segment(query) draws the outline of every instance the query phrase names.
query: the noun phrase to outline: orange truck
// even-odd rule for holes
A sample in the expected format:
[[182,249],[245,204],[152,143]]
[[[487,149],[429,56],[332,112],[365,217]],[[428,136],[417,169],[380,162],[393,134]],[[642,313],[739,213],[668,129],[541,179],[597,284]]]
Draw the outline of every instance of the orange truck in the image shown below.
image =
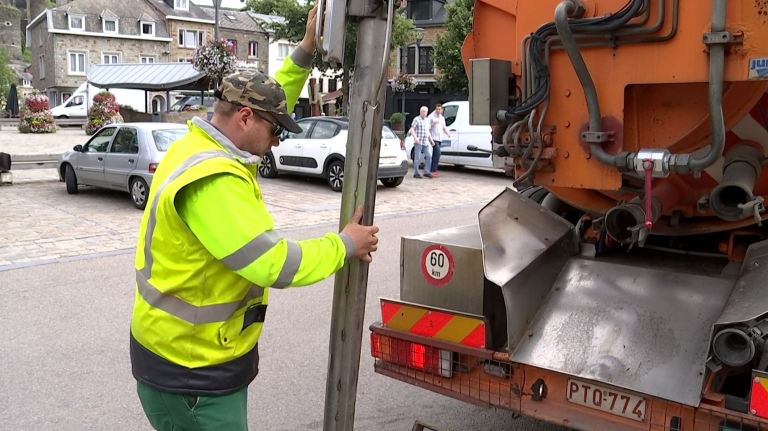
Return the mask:
[[371,351],[378,374],[477,405],[501,409],[582,430],[768,431],[768,243],[764,202],[768,189],[768,175],[762,176],[768,145],[768,0],[475,0],[473,32],[468,35],[461,50],[470,82],[471,123],[492,126],[493,160],[511,176],[511,186],[479,211],[477,219],[455,228],[402,239],[400,299],[381,299],[381,322],[371,325]]

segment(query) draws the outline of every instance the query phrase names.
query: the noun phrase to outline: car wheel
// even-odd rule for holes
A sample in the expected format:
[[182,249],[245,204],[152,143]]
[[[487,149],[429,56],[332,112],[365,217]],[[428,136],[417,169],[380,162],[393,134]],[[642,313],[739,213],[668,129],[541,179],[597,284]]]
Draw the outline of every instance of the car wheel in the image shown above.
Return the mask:
[[381,181],[384,186],[392,188],[399,186],[403,182],[404,178],[405,177],[399,177],[395,178],[390,178],[382,179]]
[[327,180],[329,185],[333,191],[340,192],[342,191],[344,178],[344,164],[339,160],[335,160],[330,163],[327,169],[326,174]]
[[68,194],[76,194],[78,191],[77,179],[74,171],[71,165],[67,164],[65,168],[64,178]]
[[277,176],[277,172],[273,156],[270,152],[264,155],[258,169],[260,175],[265,178],[273,178]]
[[130,193],[132,201],[135,207],[142,210],[145,209],[148,198],[149,188],[146,183],[141,177],[136,177],[131,180],[130,185]]

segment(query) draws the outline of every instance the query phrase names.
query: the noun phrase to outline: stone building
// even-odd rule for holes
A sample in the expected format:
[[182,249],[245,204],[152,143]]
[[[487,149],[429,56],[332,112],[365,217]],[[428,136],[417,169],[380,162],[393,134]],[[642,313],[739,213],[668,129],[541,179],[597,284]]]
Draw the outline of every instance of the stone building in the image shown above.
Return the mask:
[[[269,35],[247,12],[226,10],[220,10],[219,17],[220,38],[228,40],[235,45],[238,62],[238,68],[256,69],[264,73],[268,73],[269,61]],[[214,8],[204,8],[210,18],[214,19]]]
[[164,17],[168,33],[174,39],[170,44],[170,61],[191,61],[195,49],[214,37],[214,20],[205,11],[190,0],[143,0]]
[[165,17],[150,4],[150,0],[75,0],[42,12],[31,21],[26,30],[26,43],[32,55],[33,86],[49,97],[51,105],[55,106],[66,100],[78,86],[85,82],[90,65],[94,63],[147,63],[177,61],[170,50],[174,40],[169,34]]

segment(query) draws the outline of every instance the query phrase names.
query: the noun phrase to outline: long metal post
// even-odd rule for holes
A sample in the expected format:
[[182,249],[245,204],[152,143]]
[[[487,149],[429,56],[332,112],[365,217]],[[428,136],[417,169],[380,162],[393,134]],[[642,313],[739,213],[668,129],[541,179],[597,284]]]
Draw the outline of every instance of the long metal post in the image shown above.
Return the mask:
[[[387,63],[382,61],[389,44],[381,42],[387,38],[387,21],[379,17],[363,18],[359,23],[359,33],[353,84],[351,90],[351,107],[342,198],[340,226],[344,227],[359,204],[366,207],[361,223],[368,226],[373,223],[380,145],[382,134],[385,87],[381,85],[381,78]],[[325,404],[324,431],[352,431],[354,426],[355,404],[360,359],[368,276],[368,265],[354,259],[336,275],[334,291]]]
[[215,8],[214,19],[215,23],[214,24],[214,40],[218,41],[219,39],[219,14],[220,4],[221,0],[214,0],[214,10]]

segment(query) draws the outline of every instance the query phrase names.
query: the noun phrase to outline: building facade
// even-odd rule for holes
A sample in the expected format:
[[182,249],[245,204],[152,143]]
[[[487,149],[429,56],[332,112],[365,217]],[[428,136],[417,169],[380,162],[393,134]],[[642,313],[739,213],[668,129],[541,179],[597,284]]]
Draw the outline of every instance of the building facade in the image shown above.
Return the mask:
[[[227,10],[220,10],[219,17],[219,26],[220,38],[228,40],[236,46],[237,67],[244,69],[255,69],[268,74],[269,62],[269,35],[247,12]],[[214,19],[214,8],[204,8],[210,18]]]
[[447,16],[446,4],[451,4],[454,0],[408,0],[406,8],[407,17],[414,20],[415,27],[425,30],[421,41],[395,48],[390,57],[390,66],[388,74],[390,82],[400,74],[408,74],[416,81],[416,87],[412,92],[400,93],[392,93],[391,86],[387,88],[385,112],[385,119],[389,119],[390,115],[395,112],[403,112],[403,101],[405,101],[404,122],[406,130],[410,125],[411,120],[417,115],[421,106],[426,106],[432,109],[438,103],[443,103],[461,98],[463,96],[443,92],[434,85],[440,73],[435,67],[434,56],[434,46],[438,35],[444,33]]
[[143,0],[154,7],[157,13],[164,17],[165,24],[173,40],[170,44],[170,61],[184,62],[192,60],[194,50],[213,38],[214,32],[214,20],[204,9],[189,0]]
[[62,104],[84,81],[91,64],[98,63],[139,63],[172,61],[170,49],[172,39],[169,35],[164,16],[149,4],[149,0],[123,0],[116,2],[105,0],[76,0],[52,9],[46,9],[31,21],[26,30],[26,44],[32,55],[33,86],[49,97],[51,106]]

